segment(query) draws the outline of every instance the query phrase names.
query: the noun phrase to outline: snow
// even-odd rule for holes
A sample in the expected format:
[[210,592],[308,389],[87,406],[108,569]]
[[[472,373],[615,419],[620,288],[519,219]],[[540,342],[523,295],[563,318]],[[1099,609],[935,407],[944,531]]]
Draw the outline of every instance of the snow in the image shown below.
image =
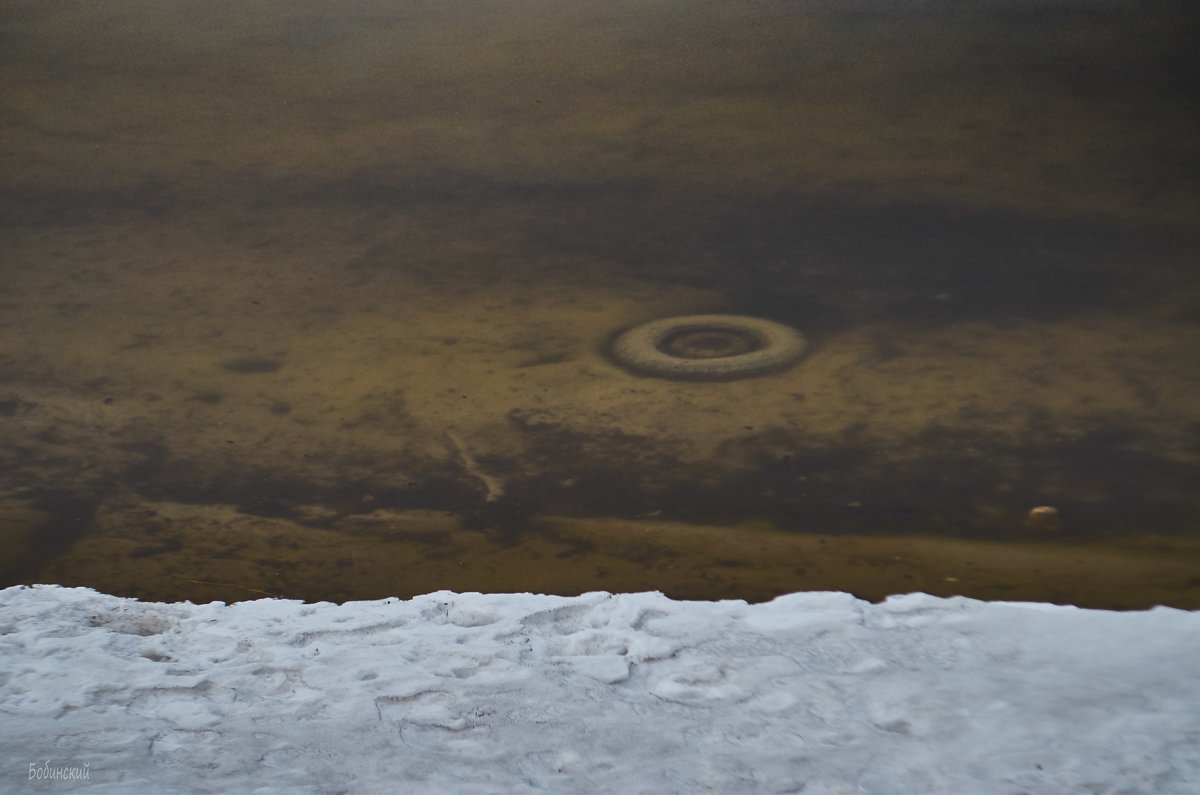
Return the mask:
[[77,588],[38,586],[0,590],[0,792],[500,793],[867,793],[985,795],[1092,793],[1196,793],[1200,775],[1200,614],[1165,608],[1126,613],[909,594],[876,605],[839,593],[797,593],[763,604],[678,602],[657,593],[590,593],[576,597],[438,592],[415,598],[334,605],[275,600],[208,605],[144,603]]

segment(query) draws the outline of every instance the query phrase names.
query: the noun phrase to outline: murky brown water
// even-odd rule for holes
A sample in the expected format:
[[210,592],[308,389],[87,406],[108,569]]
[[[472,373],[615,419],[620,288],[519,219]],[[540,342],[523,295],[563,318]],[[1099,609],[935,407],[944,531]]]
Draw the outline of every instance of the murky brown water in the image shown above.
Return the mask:
[[[51,580],[155,599],[369,598],[437,590],[663,590],[676,597],[762,599],[797,589],[842,589],[870,598],[911,590],[1128,608],[1160,603],[1200,608],[1200,198],[1194,99],[1200,78],[1190,54],[1200,16],[1188,3],[1002,2],[764,2],[680,3],[118,2],[7,3],[0,18],[0,527],[2,584]],[[805,331],[811,349],[795,368],[751,379],[693,384],[637,376],[612,364],[605,348],[616,332],[652,318],[711,312],[765,316]],[[1033,506],[1056,507],[1062,526],[1028,524]]]

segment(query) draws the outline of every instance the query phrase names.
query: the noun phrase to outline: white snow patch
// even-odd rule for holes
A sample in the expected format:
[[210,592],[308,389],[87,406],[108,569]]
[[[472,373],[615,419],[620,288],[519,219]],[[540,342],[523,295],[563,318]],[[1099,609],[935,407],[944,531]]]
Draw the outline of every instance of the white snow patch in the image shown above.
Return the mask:
[[[1163,608],[1133,614],[907,594],[875,605],[838,593],[797,593],[764,604],[676,602],[656,593],[557,595],[432,593],[418,598],[332,605],[273,600],[209,605],[142,603],[75,588],[36,586],[0,590],[0,792],[485,793],[539,791],[562,793],[748,793],[978,795],[1101,793],[1196,794],[1200,772],[1200,614]],[[76,771],[75,777],[45,779],[56,771]]]

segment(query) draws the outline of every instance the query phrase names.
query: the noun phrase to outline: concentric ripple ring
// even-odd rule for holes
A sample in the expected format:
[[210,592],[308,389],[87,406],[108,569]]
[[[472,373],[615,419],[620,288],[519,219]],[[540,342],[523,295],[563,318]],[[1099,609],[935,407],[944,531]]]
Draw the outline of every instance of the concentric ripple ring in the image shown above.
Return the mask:
[[690,315],[653,321],[630,329],[617,337],[611,348],[612,356],[619,364],[639,374],[665,378],[695,380],[731,380],[780,370],[797,361],[808,347],[805,336],[791,327],[764,319],[733,315]]

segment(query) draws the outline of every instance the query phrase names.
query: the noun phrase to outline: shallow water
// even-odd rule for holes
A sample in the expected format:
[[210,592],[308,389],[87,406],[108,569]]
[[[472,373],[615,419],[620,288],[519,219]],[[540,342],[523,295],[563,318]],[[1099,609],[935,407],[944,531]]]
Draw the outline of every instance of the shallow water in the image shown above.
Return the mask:
[[[0,157],[0,506],[4,584],[47,580],[158,599],[361,598],[435,590],[660,590],[691,598],[763,598],[799,588],[845,589],[874,599],[903,589],[1132,608],[1157,603],[1199,607],[1200,295],[1194,64],[1188,54],[1200,17],[1188,4],[1075,2],[755,3],[271,3],[10,3],[0,15]],[[688,383],[641,377],[613,365],[605,349],[615,333],[652,318],[712,312],[763,316],[802,329],[811,344],[805,359],[787,371],[725,383]],[[1056,507],[1062,527],[1029,524],[1033,506]]]

